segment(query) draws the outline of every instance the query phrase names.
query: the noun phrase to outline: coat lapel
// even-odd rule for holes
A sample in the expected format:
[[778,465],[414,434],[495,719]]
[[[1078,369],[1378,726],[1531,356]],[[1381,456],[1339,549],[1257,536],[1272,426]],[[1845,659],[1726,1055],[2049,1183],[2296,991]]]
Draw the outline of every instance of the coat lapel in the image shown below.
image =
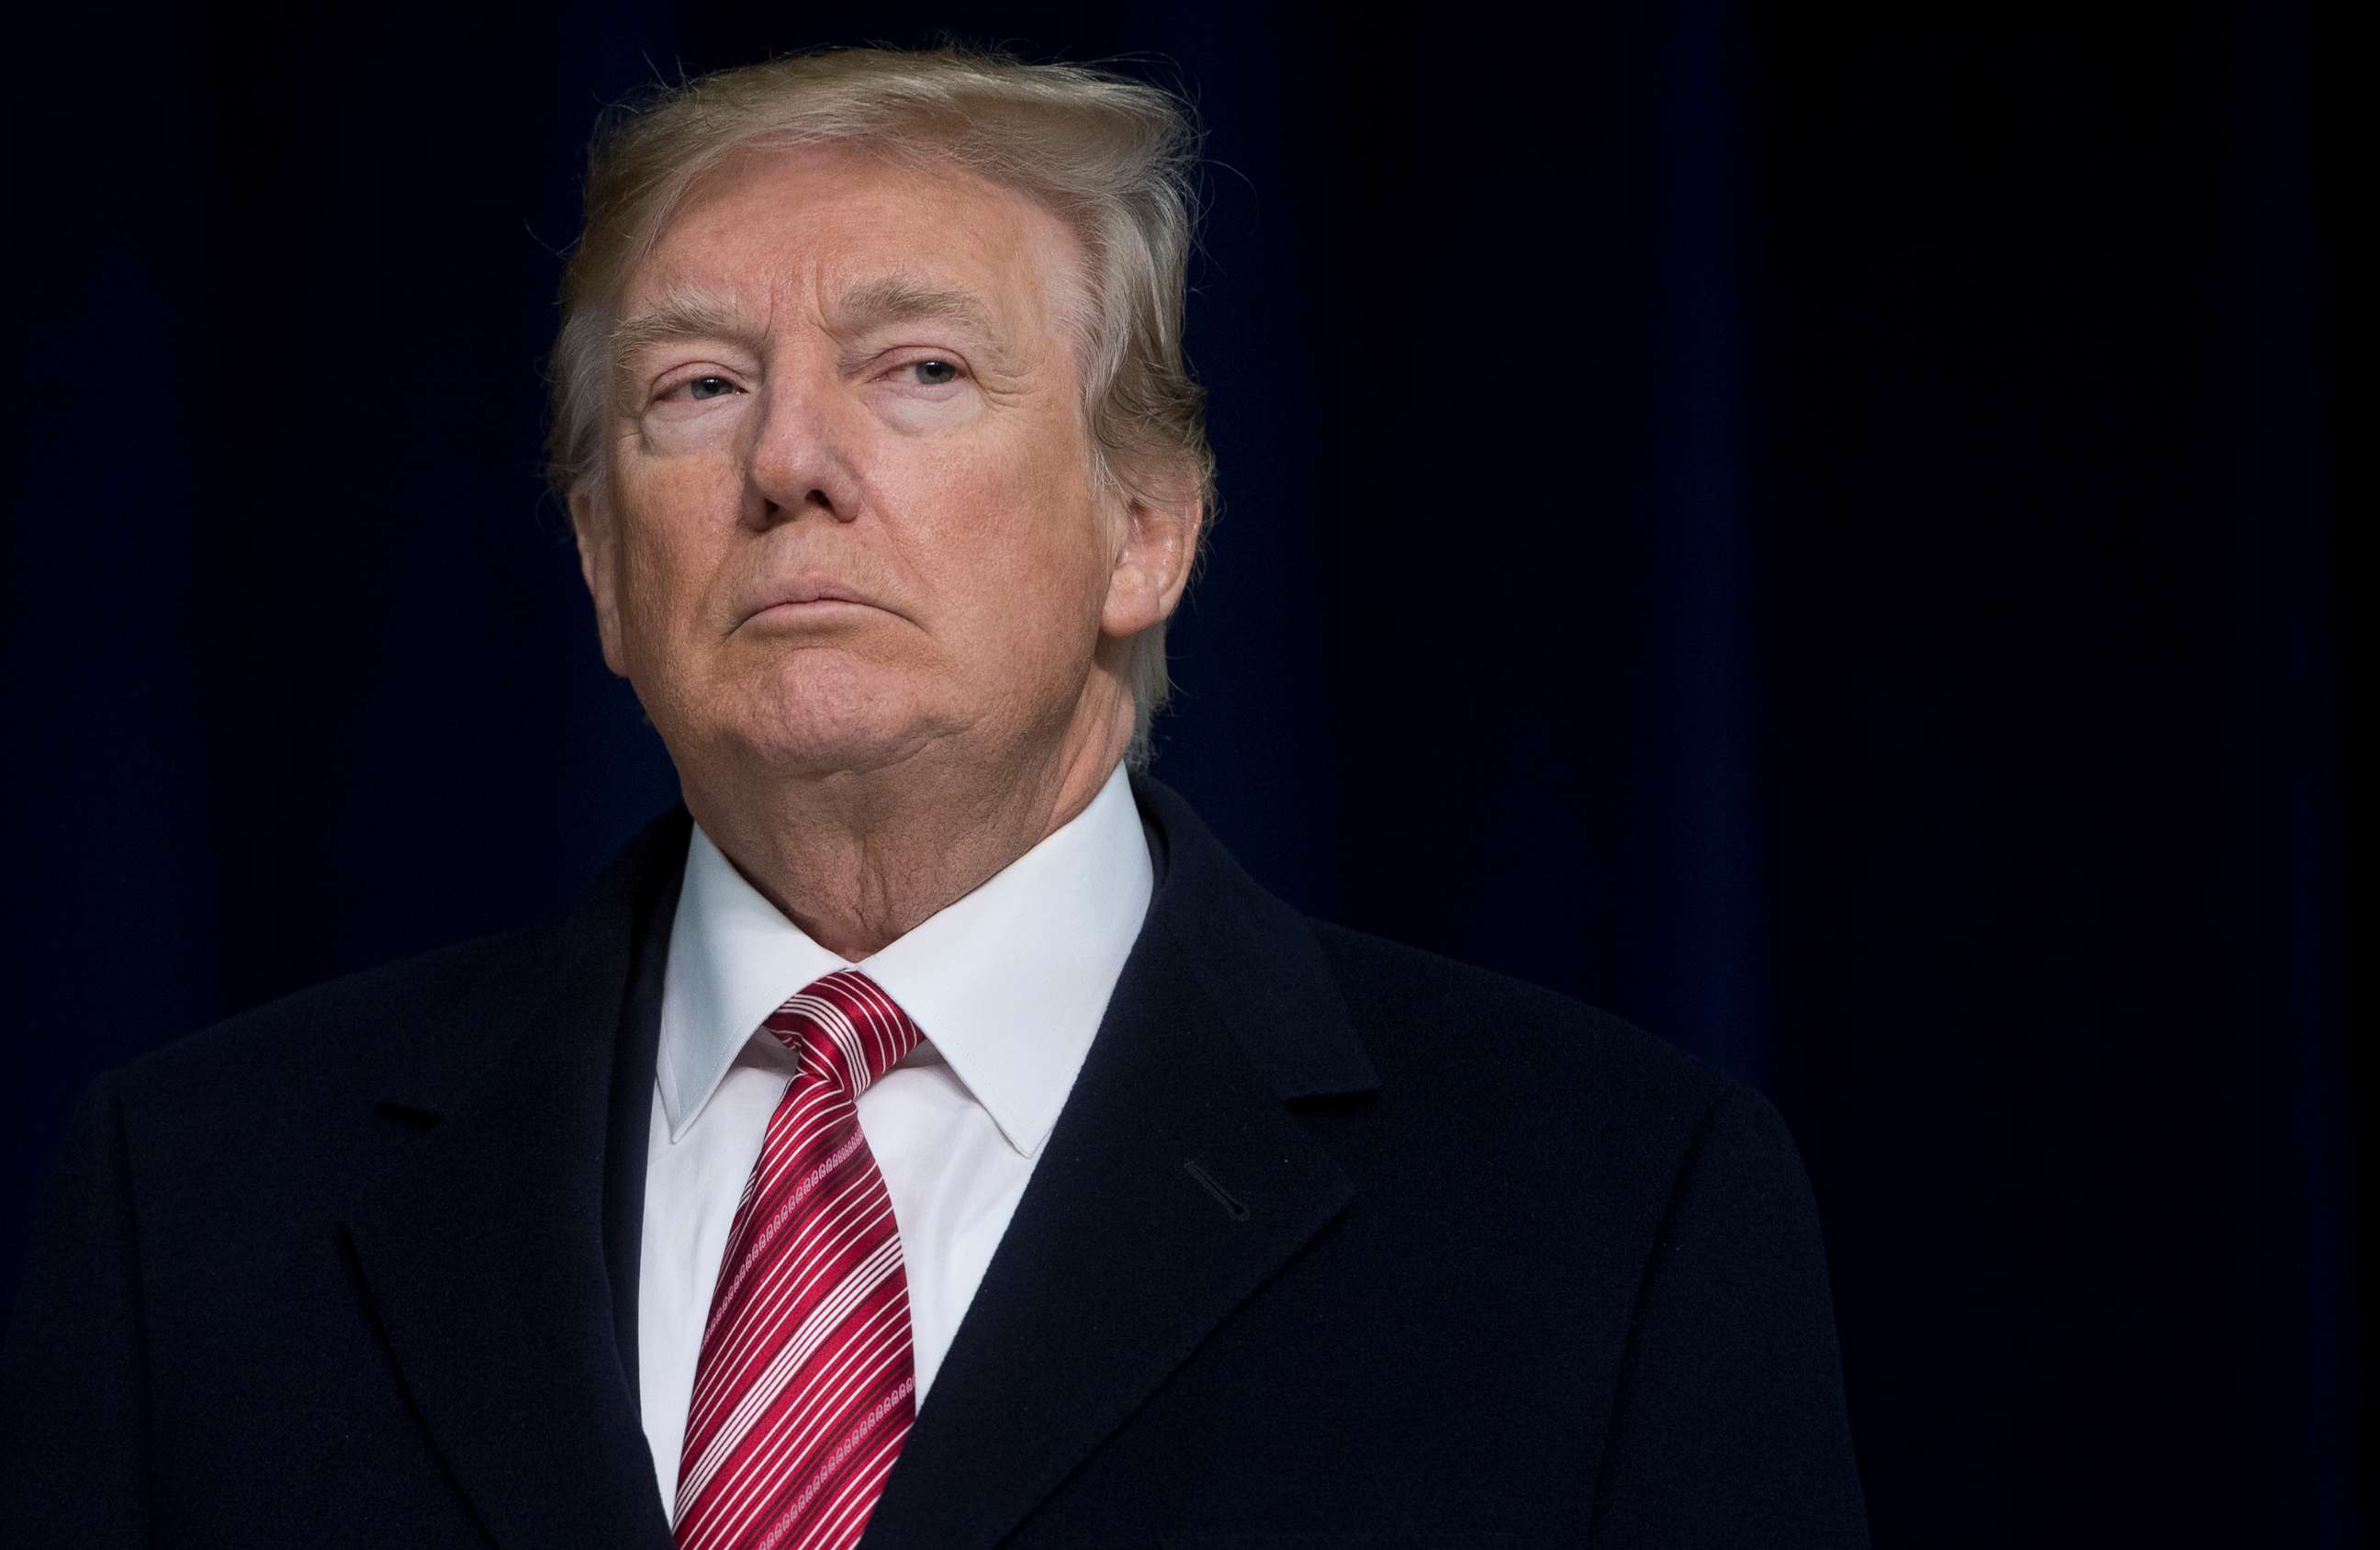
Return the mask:
[[1185,1362],[1212,1331],[1350,1204],[1350,1181],[1283,1106],[1289,1098],[1368,1091],[1377,1084],[1320,951],[1302,918],[1252,883],[1175,793],[1150,780],[1135,779],[1134,792],[1164,840],[1166,866],[1147,920],[1068,1101],[868,1526],[867,1546],[941,1550],[993,1544],[1012,1531]]
[[683,862],[687,822],[681,808],[664,816],[624,849],[570,914],[534,938],[519,967],[493,975],[423,1035],[425,1042],[479,1050],[468,1065],[420,1091],[391,1094],[384,1108],[435,1121],[414,1153],[351,1213],[348,1235],[394,1359],[436,1447],[491,1537],[504,1550],[542,1545],[665,1547],[672,1544],[624,1357],[605,1234],[607,1131],[613,1126],[614,1050],[636,1021],[623,1016],[638,923]]
[[[867,1545],[940,1550],[995,1544],[1036,1508],[1239,1307],[1351,1203],[1350,1181],[1285,1108],[1294,1098],[1367,1092],[1377,1084],[1318,945],[1301,917],[1250,881],[1178,795],[1139,777],[1133,789],[1165,851],[1162,874],[1147,920],[1069,1100],[868,1526]],[[442,1080],[390,1096],[388,1107],[434,1122],[411,1156],[363,1200],[347,1224],[364,1281],[397,1366],[439,1452],[500,1550],[558,1544],[665,1550],[672,1544],[631,1383],[635,1242],[620,1223],[637,1215],[622,1148],[643,1132],[659,951],[690,821],[677,807],[625,848],[576,908],[424,1035],[475,1053]]]

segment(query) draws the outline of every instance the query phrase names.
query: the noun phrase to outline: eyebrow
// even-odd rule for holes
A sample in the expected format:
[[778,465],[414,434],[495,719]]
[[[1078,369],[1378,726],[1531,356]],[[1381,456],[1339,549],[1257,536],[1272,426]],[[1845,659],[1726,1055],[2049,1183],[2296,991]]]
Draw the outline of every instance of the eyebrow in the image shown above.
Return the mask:
[[897,272],[857,285],[839,294],[828,307],[827,325],[837,338],[849,341],[896,324],[930,321],[954,324],[970,337],[979,374],[987,369],[994,378],[1014,378],[1023,373],[1020,355],[991,304],[981,294],[960,287],[947,286]]
[[671,286],[659,299],[613,325],[609,341],[609,363],[613,378],[615,402],[625,404],[635,401],[630,369],[642,355],[663,345],[693,338],[718,338],[751,346],[758,345],[760,329],[740,306],[723,296],[700,285],[683,284]]
[[[1015,356],[990,305],[975,292],[930,284],[898,273],[862,283],[842,293],[830,304],[828,324],[833,334],[845,339],[902,322],[938,321],[955,323],[977,337],[993,371],[1009,375],[1016,370]],[[762,330],[741,306],[707,287],[689,284],[671,286],[660,298],[614,325],[610,339],[611,363],[624,404],[633,399],[628,370],[641,355],[661,345],[693,338],[716,338],[758,348]]]
[[839,334],[855,335],[893,323],[911,321],[945,321],[957,323],[995,342],[1001,334],[989,306],[976,293],[929,285],[905,275],[893,274],[863,284],[843,293],[831,307],[830,324]]

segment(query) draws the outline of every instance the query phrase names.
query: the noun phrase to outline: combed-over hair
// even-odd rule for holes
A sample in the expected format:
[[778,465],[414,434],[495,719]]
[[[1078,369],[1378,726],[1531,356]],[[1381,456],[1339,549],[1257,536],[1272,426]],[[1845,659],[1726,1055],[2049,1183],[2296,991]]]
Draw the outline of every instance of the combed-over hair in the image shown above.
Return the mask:
[[[1123,493],[1180,496],[1184,471],[1194,472],[1205,513],[1214,513],[1214,461],[1205,430],[1203,391],[1188,375],[1181,345],[1187,262],[1193,238],[1198,127],[1189,104],[1166,91],[1087,66],[1024,63],[1004,55],[951,46],[930,51],[840,50],[786,56],[666,87],[608,115],[589,150],[583,232],[563,276],[561,329],[552,354],[549,478],[565,505],[576,486],[603,479],[601,441],[612,339],[622,293],[695,181],[739,149],[837,143],[907,166],[958,167],[1040,202],[1070,225],[1087,258],[1080,305],[1066,319],[1084,385],[1083,409],[1097,487]],[[1132,639],[1125,675],[1136,707],[1130,763],[1147,766],[1151,718],[1169,690],[1161,620]]]

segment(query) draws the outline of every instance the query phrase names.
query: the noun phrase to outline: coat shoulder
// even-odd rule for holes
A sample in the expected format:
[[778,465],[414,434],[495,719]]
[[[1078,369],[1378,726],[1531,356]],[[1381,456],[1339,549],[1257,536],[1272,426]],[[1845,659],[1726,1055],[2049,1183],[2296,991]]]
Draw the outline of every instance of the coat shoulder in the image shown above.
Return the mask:
[[113,1078],[128,1103],[137,1108],[159,1100],[183,1110],[243,1110],[261,1097],[283,1106],[306,1102],[310,1096],[350,1093],[393,1083],[403,1085],[459,1053],[440,1048],[436,1032],[450,1025],[449,1010],[498,970],[535,950],[536,927],[524,927],[455,942],[300,988],[164,1044],[123,1067]]
[[1568,995],[1510,975],[1323,920],[1309,919],[1364,1044],[1388,1085],[1423,1084],[1456,1109],[1540,1133],[1549,1143],[1599,1136],[1605,1144],[1675,1165],[1696,1136],[1714,1124],[1768,1132],[1791,1144],[1775,1105],[1759,1090],[1700,1057],[1614,1014]]
[[1677,1094],[1683,1101],[1706,1104],[1727,1090],[1745,1084],[1700,1057],[1582,999],[1511,975],[1320,919],[1307,921],[1331,963],[1351,1010],[1367,1036],[1399,1030],[1422,1038],[1457,1027],[1475,1047],[1483,1041],[1490,1057],[1566,1068],[1593,1067],[1597,1074]]

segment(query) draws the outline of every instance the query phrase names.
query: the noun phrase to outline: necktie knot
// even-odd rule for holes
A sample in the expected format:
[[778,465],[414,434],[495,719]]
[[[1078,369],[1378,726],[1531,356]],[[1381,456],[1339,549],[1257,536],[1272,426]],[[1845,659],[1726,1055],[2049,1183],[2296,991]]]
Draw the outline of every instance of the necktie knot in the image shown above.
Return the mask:
[[805,1074],[832,1084],[847,1097],[855,1099],[920,1043],[921,1030],[879,986],[854,968],[827,974],[795,994],[764,1019],[763,1025],[798,1056]]

